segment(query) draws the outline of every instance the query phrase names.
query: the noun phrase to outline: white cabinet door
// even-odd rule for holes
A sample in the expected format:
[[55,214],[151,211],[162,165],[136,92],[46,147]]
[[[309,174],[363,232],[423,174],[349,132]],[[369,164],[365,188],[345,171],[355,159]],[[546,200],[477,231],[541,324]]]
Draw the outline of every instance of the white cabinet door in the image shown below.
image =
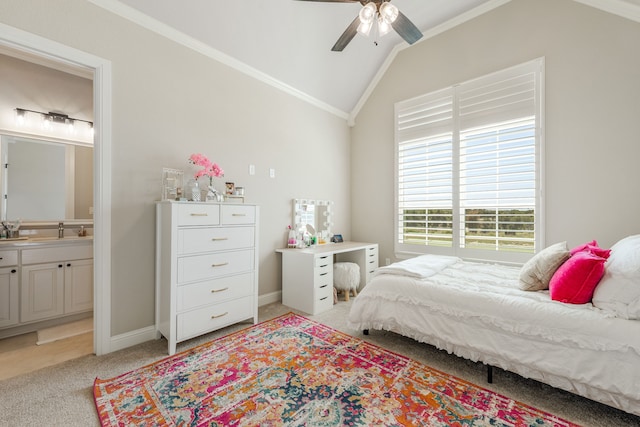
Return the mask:
[[93,259],[86,259],[80,260],[69,261],[65,263],[64,292],[64,313],[67,314],[93,310]]
[[21,307],[20,322],[26,322],[39,320],[62,315],[64,312],[64,263],[39,264],[22,267],[21,294]]
[[19,285],[17,267],[13,267],[11,268],[0,268],[0,328],[18,324],[19,320]]

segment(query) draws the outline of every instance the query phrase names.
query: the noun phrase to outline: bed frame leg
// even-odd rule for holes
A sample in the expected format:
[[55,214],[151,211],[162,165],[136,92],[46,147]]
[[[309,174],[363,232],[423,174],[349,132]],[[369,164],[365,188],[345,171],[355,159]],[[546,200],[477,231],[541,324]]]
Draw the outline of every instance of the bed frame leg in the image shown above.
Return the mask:
[[487,381],[489,384],[493,383],[493,366],[489,365],[487,365]]
[[364,335],[369,335],[369,329],[364,329],[363,332]]

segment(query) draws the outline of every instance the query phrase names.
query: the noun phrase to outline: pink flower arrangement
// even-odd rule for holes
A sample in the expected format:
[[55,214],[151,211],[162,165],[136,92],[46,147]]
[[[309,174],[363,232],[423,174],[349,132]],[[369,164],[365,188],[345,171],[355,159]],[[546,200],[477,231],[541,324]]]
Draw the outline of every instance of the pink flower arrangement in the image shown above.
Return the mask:
[[217,163],[213,163],[205,156],[201,154],[192,154],[189,158],[189,162],[195,165],[203,167],[195,173],[194,177],[196,180],[203,176],[208,176],[210,183],[211,185],[214,177],[220,177],[224,176],[224,172]]

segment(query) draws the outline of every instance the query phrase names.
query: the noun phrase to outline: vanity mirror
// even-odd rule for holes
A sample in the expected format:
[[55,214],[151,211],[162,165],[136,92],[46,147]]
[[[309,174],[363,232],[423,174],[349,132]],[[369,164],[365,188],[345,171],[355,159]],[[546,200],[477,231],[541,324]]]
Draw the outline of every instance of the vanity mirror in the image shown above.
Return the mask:
[[305,229],[311,234],[321,236],[329,240],[333,234],[331,233],[332,219],[333,202],[331,201],[304,199],[294,199],[292,207],[293,213],[293,219],[294,229],[299,232],[303,232]]
[[42,222],[80,220],[93,220],[93,147],[80,145],[62,140],[44,140],[12,135],[0,135],[0,159],[3,166],[1,177],[2,199],[0,205],[0,219],[12,221],[20,218],[23,222]]

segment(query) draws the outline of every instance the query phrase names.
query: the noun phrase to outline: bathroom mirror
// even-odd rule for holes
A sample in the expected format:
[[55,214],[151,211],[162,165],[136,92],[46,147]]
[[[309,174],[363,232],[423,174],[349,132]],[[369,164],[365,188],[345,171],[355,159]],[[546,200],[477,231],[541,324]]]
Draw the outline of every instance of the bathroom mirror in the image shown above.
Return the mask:
[[333,225],[332,220],[333,202],[331,201],[304,199],[294,199],[292,204],[294,229],[299,232],[308,229],[307,224],[316,230],[316,234],[329,238],[332,236],[331,227]]
[[1,135],[0,158],[3,166],[1,176],[2,200],[0,204],[0,219],[12,221],[20,219],[24,222],[36,222],[78,220],[91,220],[93,216],[93,147],[80,145],[60,140],[43,140],[21,136]]

